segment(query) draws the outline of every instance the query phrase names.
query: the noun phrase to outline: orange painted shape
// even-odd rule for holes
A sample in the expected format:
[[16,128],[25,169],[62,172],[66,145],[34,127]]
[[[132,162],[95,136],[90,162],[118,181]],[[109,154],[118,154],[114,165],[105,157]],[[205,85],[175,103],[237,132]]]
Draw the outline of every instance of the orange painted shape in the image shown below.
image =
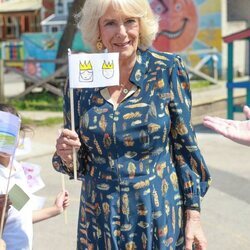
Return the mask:
[[152,0],[151,5],[157,15],[158,14],[160,17],[160,30],[154,43],[154,47],[160,51],[179,52],[184,50],[190,46],[194,40],[198,30],[198,15],[196,7],[194,0]]

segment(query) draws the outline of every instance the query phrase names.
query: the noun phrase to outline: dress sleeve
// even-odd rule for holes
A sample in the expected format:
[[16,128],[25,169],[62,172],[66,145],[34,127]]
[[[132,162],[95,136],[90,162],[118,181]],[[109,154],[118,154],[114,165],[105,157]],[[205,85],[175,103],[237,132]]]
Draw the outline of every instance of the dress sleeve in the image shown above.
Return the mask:
[[[63,92],[64,102],[63,108],[64,120],[64,128],[71,129],[71,115],[70,102],[70,98],[69,81],[67,81],[64,88],[64,94]],[[87,156],[86,150],[83,143],[81,143],[81,147],[77,153],[78,162],[77,160],[77,176],[79,179],[83,177],[85,173],[85,168],[86,164]],[[74,90],[74,110],[75,126],[75,130],[78,135],[79,135],[80,112],[80,98],[79,98],[81,90],[75,89]],[[52,164],[55,170],[64,174],[65,174],[69,175],[72,180],[73,176],[73,171],[70,171],[59,156],[55,153],[52,160]]]
[[196,136],[191,121],[191,95],[189,78],[182,61],[179,56],[175,56],[173,64],[170,70],[170,93],[171,99],[169,103],[169,109],[171,121],[170,139],[171,143],[172,158],[174,163],[182,192],[184,200],[184,206],[187,208],[195,208],[200,209],[200,203],[201,199],[207,192],[211,179],[205,162],[197,145]]

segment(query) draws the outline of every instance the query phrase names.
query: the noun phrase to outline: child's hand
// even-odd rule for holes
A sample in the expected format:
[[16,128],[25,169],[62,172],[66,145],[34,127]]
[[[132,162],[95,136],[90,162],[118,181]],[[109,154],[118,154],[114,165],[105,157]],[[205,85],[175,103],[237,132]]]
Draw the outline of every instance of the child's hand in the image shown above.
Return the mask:
[[[0,194],[0,221],[2,220],[1,216],[2,216],[4,205],[5,200],[6,196],[5,194]],[[9,208],[10,208],[11,202],[8,197],[7,202],[7,204],[5,214],[4,223],[5,225],[5,221],[6,221]]]
[[69,205],[69,195],[68,191],[61,191],[57,196],[55,201],[54,206],[56,206],[59,211],[59,213],[62,213]]

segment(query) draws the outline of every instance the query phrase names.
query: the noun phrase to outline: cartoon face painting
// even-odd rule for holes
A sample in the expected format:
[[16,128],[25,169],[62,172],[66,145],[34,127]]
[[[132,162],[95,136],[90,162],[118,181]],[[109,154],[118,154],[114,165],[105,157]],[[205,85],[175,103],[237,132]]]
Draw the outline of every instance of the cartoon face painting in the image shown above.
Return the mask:
[[90,61],[88,62],[84,61],[83,64],[81,61],[79,64],[79,81],[82,82],[92,82],[93,80],[93,72],[92,65]]
[[114,65],[113,60],[111,64],[110,62],[106,63],[104,60],[102,67],[102,73],[105,78],[109,79],[113,77],[114,75]]
[[191,45],[197,33],[198,29],[198,16],[196,6],[193,0],[151,0],[150,3],[155,13],[160,16],[160,28],[155,41],[153,45],[156,49],[162,51],[175,52],[179,52],[184,50]]

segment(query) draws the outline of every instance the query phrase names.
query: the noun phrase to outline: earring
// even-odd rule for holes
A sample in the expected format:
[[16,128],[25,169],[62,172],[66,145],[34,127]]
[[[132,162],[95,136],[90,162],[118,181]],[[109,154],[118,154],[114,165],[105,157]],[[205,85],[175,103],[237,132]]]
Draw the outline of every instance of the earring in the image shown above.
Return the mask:
[[101,40],[101,38],[98,38],[96,45],[97,50],[99,51],[103,50],[103,44]]

